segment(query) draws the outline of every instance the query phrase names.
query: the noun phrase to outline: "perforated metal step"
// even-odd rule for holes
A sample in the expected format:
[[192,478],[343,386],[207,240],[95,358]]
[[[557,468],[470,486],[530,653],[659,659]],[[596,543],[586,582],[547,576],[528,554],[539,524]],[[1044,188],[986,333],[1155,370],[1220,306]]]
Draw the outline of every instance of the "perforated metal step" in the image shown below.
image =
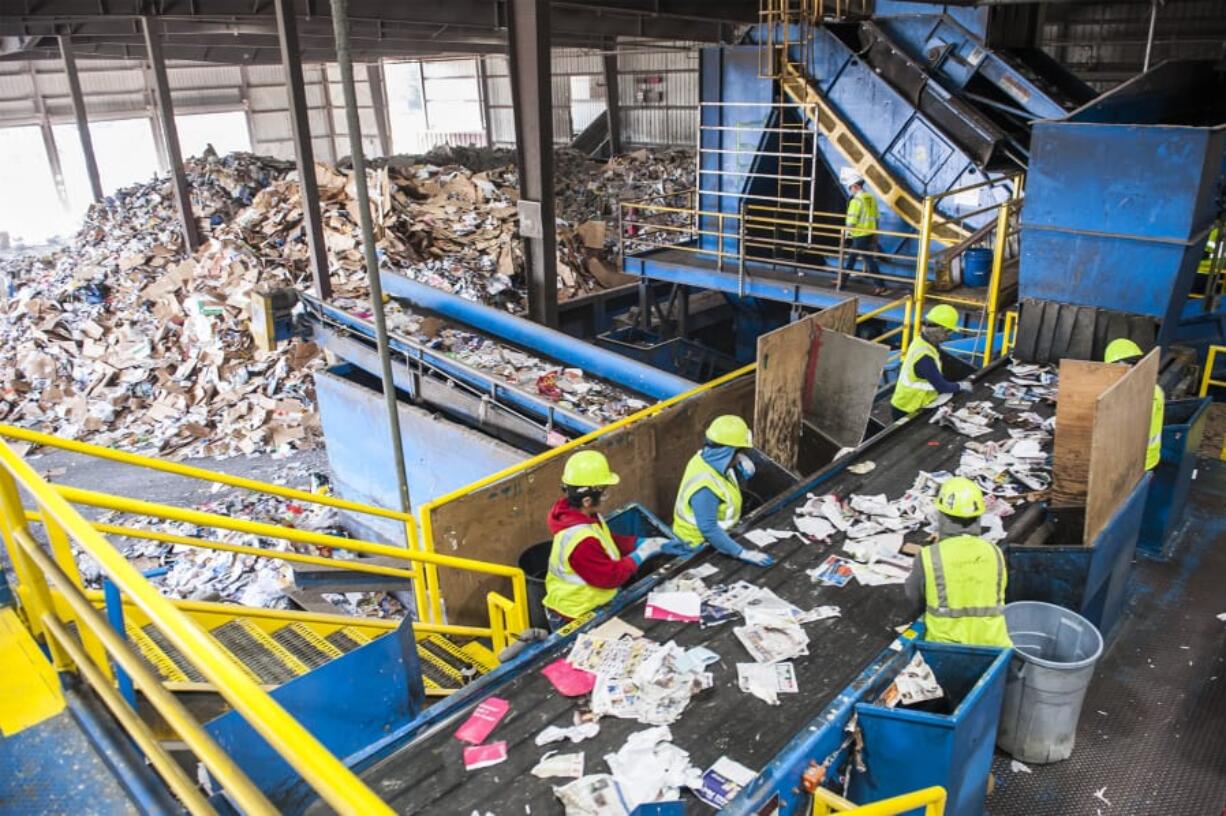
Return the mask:
[[276,641],[251,622],[243,619],[234,619],[212,630],[211,634],[261,683],[279,685],[305,673],[310,669]]

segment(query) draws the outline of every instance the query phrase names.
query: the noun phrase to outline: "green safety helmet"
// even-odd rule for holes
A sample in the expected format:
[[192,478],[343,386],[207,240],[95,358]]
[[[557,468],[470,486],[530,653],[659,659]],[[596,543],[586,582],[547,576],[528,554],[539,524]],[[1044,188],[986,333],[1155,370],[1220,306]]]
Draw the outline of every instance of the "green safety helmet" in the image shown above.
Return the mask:
[[953,307],[947,304],[939,304],[930,309],[927,314],[925,320],[928,323],[940,326],[951,331],[956,331],[958,327],[958,313]]
[[740,448],[748,448],[753,446],[752,434],[747,424],[741,417],[734,415],[722,415],[713,420],[706,430],[706,439],[713,443]]
[[565,464],[562,476],[563,485],[571,487],[602,487],[619,484],[621,478],[612,471],[604,454],[597,451],[581,451],[570,456]]
[[1104,362],[1109,363],[1114,363],[1142,356],[1143,352],[1139,346],[1131,340],[1126,338],[1117,338],[1108,344],[1104,352]]
[[973,481],[964,477],[952,477],[941,484],[937,498],[937,507],[944,514],[955,518],[966,519],[973,519],[982,515],[986,507],[982,491]]

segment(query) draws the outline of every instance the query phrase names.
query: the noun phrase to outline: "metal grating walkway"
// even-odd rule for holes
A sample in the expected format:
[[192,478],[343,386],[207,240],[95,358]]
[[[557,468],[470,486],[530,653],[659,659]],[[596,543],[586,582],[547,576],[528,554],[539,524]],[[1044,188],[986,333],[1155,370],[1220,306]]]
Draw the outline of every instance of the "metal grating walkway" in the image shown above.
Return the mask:
[[[1010,772],[1010,758],[998,754],[994,769],[997,789],[987,803],[991,816],[1030,816],[1037,813],[1083,816],[1150,816],[1154,814],[1217,816],[1226,812],[1226,622],[1216,620],[1226,607],[1226,463],[1201,458],[1183,527],[1171,562],[1137,561],[1131,582],[1132,598],[1129,613],[1099,666],[1084,705],[1073,756],[1065,762],[1033,767],[1030,774]],[[1102,788],[1109,805],[1094,796]]]

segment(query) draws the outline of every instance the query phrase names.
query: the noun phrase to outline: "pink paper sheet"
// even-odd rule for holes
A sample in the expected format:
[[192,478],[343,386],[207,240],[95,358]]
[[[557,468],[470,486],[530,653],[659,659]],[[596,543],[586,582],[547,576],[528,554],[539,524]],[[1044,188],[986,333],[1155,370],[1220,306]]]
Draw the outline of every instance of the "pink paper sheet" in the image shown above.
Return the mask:
[[596,676],[586,671],[573,667],[564,659],[558,659],[544,668],[541,673],[550,681],[558,692],[567,697],[575,697],[590,693],[593,689],[596,681]]
[[470,717],[455,733],[456,738],[474,745],[478,745],[484,741],[509,710],[510,704],[506,699],[491,697],[479,704]]
[[463,752],[463,759],[466,770],[473,770],[486,767],[500,763],[507,759],[507,748],[505,740],[487,745],[479,745],[466,747]]

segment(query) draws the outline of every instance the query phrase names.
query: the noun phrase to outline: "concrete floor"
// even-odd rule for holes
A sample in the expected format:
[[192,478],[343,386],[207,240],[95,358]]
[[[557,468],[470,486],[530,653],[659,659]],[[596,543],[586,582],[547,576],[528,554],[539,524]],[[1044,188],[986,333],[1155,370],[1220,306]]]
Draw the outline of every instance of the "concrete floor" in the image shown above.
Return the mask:
[[[193,506],[207,499],[211,495],[211,483],[185,477],[107,461],[58,450],[44,449],[26,456],[27,461],[45,478],[53,482],[177,506]],[[326,452],[321,448],[296,453],[276,460],[270,454],[224,459],[188,459],[182,463],[205,469],[262,481],[282,483],[289,487],[310,490],[310,474],[314,472],[329,473]],[[80,508],[88,518],[98,514],[90,508]]]
[[1172,555],[1166,562],[1137,558],[1129,584],[1129,609],[1098,665],[1081,712],[1073,755],[1063,762],[1030,766],[1030,773],[1012,771],[1008,757],[1000,753],[994,768],[997,789],[987,802],[991,816],[1029,816],[1036,813],[1069,816],[1219,816],[1226,807],[1226,622],[1215,617],[1226,610],[1226,462],[1201,458],[1185,514],[1186,524],[1176,531]]

